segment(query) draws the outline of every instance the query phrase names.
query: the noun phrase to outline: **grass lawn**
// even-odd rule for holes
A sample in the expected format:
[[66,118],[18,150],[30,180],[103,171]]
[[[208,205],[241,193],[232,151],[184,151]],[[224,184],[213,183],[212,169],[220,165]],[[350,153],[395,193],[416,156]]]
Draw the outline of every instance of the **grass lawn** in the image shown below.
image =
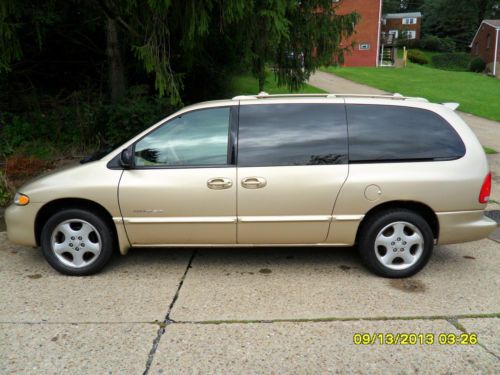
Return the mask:
[[341,68],[329,67],[322,70],[356,82],[361,83],[387,91],[400,93],[407,96],[417,96],[424,97],[433,102],[460,102],[459,110],[490,119],[500,121],[500,80],[485,76],[477,73],[446,71],[409,63],[406,68]]
[[[255,95],[259,93],[258,82],[251,74],[244,74],[246,75],[241,75],[234,78],[231,87],[230,96],[245,95]],[[291,93],[286,86],[279,87],[275,79],[274,74],[270,73],[267,76],[264,91],[270,94],[286,94]],[[297,92],[299,93],[325,93],[325,91],[315,87],[305,84],[302,89]]]

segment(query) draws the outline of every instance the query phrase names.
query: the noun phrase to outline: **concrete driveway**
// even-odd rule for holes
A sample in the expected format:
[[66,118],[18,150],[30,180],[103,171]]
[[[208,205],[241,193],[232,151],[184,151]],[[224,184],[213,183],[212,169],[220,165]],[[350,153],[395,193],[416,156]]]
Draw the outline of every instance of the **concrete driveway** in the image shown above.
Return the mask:
[[[467,244],[438,247],[427,269],[409,280],[391,280],[375,277],[362,268],[355,249],[298,248],[256,249],[133,250],[126,257],[116,256],[104,272],[96,276],[79,278],[63,276],[52,270],[45,262],[39,250],[9,244],[3,231],[0,239],[0,373],[39,374],[82,374],[277,373],[500,373],[500,278],[498,273],[500,244],[488,239]],[[435,335],[434,345],[355,345],[352,337],[357,333],[382,334],[410,333]],[[438,343],[439,334],[461,333],[477,333],[477,345],[442,345]]]
[[[5,232],[0,233],[0,373],[37,374],[213,374],[275,374],[364,373],[405,374],[500,373],[500,243],[490,239],[464,244],[437,247],[428,266],[416,276],[406,280],[389,280],[374,276],[363,268],[355,249],[300,248],[258,249],[134,249],[125,257],[115,256],[110,265],[100,275],[79,278],[63,276],[52,270],[43,259],[40,250],[12,245],[7,240]],[[380,343],[380,338],[387,339],[387,334],[419,334],[434,338],[434,343],[409,345]],[[500,146],[493,145],[497,130],[486,123],[485,144],[500,151]],[[356,345],[353,340],[355,334],[368,334],[374,344]],[[478,344],[459,345],[473,333],[477,334]],[[464,335],[455,344],[442,334]],[[341,92],[359,92],[350,87],[342,87]]]

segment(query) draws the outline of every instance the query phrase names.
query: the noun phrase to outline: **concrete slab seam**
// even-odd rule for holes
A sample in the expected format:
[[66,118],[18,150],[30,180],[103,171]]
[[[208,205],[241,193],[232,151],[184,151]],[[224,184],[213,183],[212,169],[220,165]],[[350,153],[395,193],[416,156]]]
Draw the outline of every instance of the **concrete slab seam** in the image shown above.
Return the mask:
[[192,266],[192,263],[196,255],[197,251],[195,248],[190,258],[186,268],[181,278],[175,294],[167,310],[167,312],[163,322],[158,322],[159,326],[156,338],[154,339],[153,344],[148,356],[145,369],[142,375],[147,375],[152,364],[154,359],[155,354],[161,339],[165,332],[168,325],[173,323],[170,319],[170,315],[173,308],[178,298],[181,289],[185,279],[189,270]]
[[[445,320],[449,323],[455,327],[455,328],[464,333],[468,333],[466,328],[460,323],[456,317],[449,317],[451,318]],[[477,345],[479,346],[488,353],[495,357],[496,359],[500,360],[500,356],[493,352],[478,340]]]

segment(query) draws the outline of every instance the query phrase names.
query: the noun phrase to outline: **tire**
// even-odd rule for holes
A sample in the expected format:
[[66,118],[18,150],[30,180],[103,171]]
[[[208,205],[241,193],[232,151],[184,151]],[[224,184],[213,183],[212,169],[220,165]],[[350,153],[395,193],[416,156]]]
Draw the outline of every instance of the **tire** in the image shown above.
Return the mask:
[[427,221],[415,212],[405,209],[394,209],[381,212],[371,217],[362,225],[358,245],[361,258],[366,266],[377,275],[389,278],[403,278],[412,276],[421,270],[427,263],[431,256],[434,244],[434,235]]
[[90,211],[79,209],[67,209],[55,213],[44,225],[41,235],[41,244],[44,257],[51,266],[62,274],[73,276],[84,276],[97,273],[106,265],[113,253],[114,245],[114,237],[111,228],[100,216]]

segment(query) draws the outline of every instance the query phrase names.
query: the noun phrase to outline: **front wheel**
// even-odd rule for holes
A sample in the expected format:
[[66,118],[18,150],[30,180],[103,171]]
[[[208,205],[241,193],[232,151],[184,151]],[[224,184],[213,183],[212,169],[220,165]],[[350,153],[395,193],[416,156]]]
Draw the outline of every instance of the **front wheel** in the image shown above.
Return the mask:
[[361,257],[368,268],[380,276],[392,278],[400,278],[412,276],[422,269],[430,258],[433,248],[433,234],[429,225],[421,216],[410,210],[398,209],[383,212],[371,217],[362,226],[358,245]]
[[113,252],[113,237],[110,228],[101,217],[89,211],[78,209],[68,209],[54,214],[43,227],[41,235],[41,243],[44,256],[50,265],[58,271],[66,275],[81,276],[93,274],[101,270],[109,260]]

